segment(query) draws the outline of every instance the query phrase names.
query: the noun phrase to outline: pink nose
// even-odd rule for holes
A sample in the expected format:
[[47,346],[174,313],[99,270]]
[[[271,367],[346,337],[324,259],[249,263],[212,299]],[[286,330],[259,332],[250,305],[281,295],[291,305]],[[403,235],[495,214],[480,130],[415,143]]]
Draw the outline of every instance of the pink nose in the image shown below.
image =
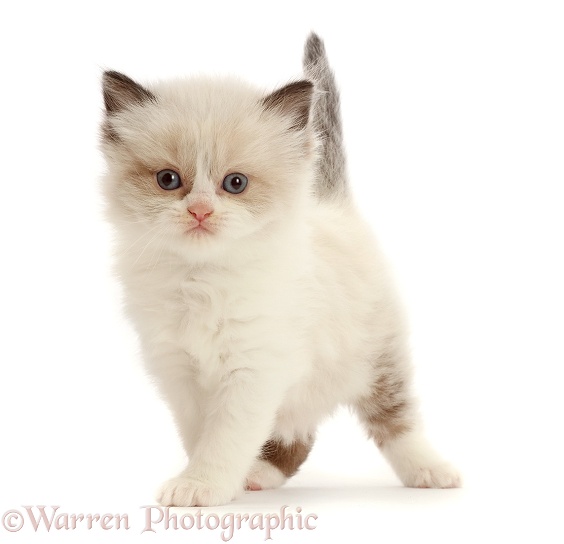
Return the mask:
[[196,203],[188,207],[189,213],[194,217],[200,222],[201,222],[211,215],[214,212],[210,205],[203,203]]

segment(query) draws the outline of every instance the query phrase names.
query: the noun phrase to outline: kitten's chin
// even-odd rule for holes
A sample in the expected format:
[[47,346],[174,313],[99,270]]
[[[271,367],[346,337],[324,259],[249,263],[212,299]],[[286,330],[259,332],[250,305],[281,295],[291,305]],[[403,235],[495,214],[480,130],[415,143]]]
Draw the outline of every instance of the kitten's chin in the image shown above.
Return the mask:
[[226,229],[224,225],[208,224],[204,223],[199,225],[183,225],[181,230],[177,230],[177,235],[169,239],[170,246],[177,255],[181,256],[183,261],[193,264],[217,263],[226,259],[231,262],[237,256],[246,255],[250,247],[254,255],[257,245],[262,247],[264,238],[263,234],[265,230],[264,225],[257,229],[257,224],[252,225],[253,229],[247,224],[240,224]]
[[198,225],[198,226],[185,227],[178,235],[170,240],[170,246],[176,254],[180,256],[183,260],[189,263],[197,263],[201,264],[208,262],[215,261],[225,253],[226,249],[226,241],[219,231],[211,226]]

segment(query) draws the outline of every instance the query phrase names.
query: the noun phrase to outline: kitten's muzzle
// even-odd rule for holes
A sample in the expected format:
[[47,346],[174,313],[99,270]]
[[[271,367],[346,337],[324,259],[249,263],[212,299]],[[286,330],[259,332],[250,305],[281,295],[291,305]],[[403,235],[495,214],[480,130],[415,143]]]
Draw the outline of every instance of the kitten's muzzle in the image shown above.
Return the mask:
[[210,216],[213,212],[213,208],[208,204],[200,202],[191,205],[187,208],[189,213],[200,223]]

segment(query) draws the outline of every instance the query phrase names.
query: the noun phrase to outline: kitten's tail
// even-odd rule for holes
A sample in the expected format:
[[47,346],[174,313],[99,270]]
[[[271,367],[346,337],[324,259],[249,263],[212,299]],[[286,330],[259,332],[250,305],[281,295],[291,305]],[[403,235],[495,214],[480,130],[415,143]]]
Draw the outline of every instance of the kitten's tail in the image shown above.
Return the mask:
[[327,59],[323,42],[313,31],[306,41],[303,60],[303,65],[305,76],[314,83],[317,91],[313,108],[313,125],[320,139],[321,148],[316,187],[320,198],[345,198],[348,193],[348,184],[346,170],[346,160],[343,142],[339,95],[334,76]]

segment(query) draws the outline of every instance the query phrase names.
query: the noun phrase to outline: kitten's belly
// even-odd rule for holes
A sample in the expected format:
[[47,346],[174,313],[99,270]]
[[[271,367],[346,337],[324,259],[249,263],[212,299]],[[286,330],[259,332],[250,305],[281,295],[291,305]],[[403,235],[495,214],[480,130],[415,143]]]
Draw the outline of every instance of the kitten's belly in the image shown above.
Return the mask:
[[315,325],[311,327],[309,343],[314,349],[310,363],[310,370],[304,379],[290,389],[285,402],[279,411],[275,431],[279,437],[289,442],[298,439],[304,439],[313,432],[322,420],[328,416],[339,406],[353,403],[360,397],[369,395],[378,371],[375,362],[386,346],[386,339],[391,333],[390,325],[385,324],[385,312],[378,310],[378,304],[372,302],[367,308],[357,312],[347,312],[345,318],[338,312],[332,312],[329,308],[315,319]]
[[275,428],[275,434],[287,442],[291,442],[297,439],[306,440],[307,436],[313,434],[318,425],[339,406],[349,404],[360,396],[369,394],[374,370],[368,357],[354,361],[349,359],[345,365],[341,359],[318,361],[312,364],[312,368],[308,377],[290,389],[284,403],[279,410]]

